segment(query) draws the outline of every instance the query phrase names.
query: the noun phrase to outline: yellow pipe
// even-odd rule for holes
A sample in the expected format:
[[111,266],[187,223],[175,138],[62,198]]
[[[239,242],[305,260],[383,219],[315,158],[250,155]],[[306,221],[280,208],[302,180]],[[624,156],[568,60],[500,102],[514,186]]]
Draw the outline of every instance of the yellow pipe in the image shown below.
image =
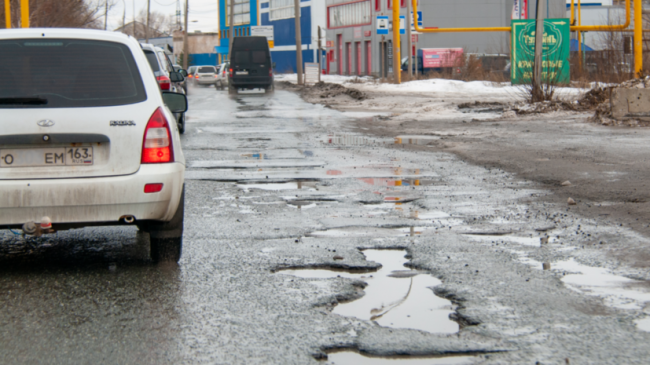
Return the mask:
[[[498,31],[510,32],[512,27],[486,27],[464,28],[447,28],[431,29],[421,28],[417,22],[417,0],[412,0],[413,7],[414,25],[416,31],[424,33],[434,33],[457,32],[482,32]],[[626,21],[624,24],[616,25],[598,25],[576,26],[571,26],[570,31],[609,31],[622,30],[628,27],[630,23],[631,13],[630,0],[625,0],[626,4]]]
[[6,28],[9,29],[11,28],[11,19],[10,4],[10,0],[5,0],[5,20]]
[[570,18],[570,26],[574,26],[575,24],[575,11],[574,4],[575,0],[571,0]]
[[[582,68],[582,39],[581,41],[582,36],[581,32],[577,30],[578,50],[578,68],[581,72]],[[578,22],[578,26],[581,26],[581,0],[578,0],[578,16],[577,20]]]
[[401,40],[400,27],[401,29],[400,18],[400,10],[401,0],[393,0],[393,44],[394,48],[393,63],[393,71],[395,78],[395,82],[400,85],[401,81],[401,56],[400,52],[401,46],[400,42]]
[[642,30],[643,26],[642,11],[642,0],[634,0],[634,49],[635,71],[635,77],[639,78],[643,69],[643,53]]
[[29,0],[21,0],[21,27],[24,28],[29,28]]
[[[630,0],[626,0],[626,20],[624,24],[614,25],[589,25],[581,26],[583,25],[575,26],[571,26],[570,29],[572,31],[609,31],[622,30],[626,28],[630,25],[631,19],[631,9]],[[578,6],[580,7],[580,1]],[[580,8],[577,10],[580,12]]]

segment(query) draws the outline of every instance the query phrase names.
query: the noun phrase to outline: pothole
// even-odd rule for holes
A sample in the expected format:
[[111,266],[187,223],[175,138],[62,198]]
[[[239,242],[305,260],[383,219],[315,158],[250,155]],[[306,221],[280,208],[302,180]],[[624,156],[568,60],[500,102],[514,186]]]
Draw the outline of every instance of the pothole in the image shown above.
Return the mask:
[[336,350],[338,351],[328,352],[328,358],[325,364],[332,365],[390,365],[397,364],[420,365],[458,365],[471,364],[475,363],[476,358],[472,356],[447,356],[425,357],[403,356],[381,357],[362,354],[356,351],[347,351]]
[[252,189],[267,190],[274,191],[307,189],[312,190],[316,190],[317,181],[307,181],[297,180],[299,181],[278,182],[274,182],[262,183],[258,182],[244,183],[238,183],[237,187],[245,191]]
[[458,323],[451,321],[449,315],[454,312],[455,307],[449,300],[441,298],[435,295],[432,288],[442,283],[427,272],[408,269],[404,265],[409,261],[405,258],[406,250],[386,250],[371,249],[363,251],[367,260],[381,263],[382,268],[374,273],[356,273],[319,269],[308,269],[284,270],[279,272],[285,275],[291,275],[308,279],[325,279],[341,277],[366,281],[369,285],[364,289],[365,295],[359,299],[337,305],[332,312],[343,316],[372,321],[384,327],[421,330],[432,333],[442,333],[449,334],[458,332],[459,327]]

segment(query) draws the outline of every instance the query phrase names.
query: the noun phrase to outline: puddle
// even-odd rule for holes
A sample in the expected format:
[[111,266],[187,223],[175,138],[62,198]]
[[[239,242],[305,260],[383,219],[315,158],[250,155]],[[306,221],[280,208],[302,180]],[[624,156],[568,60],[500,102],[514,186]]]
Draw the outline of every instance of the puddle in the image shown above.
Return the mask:
[[458,332],[459,325],[449,319],[449,315],[454,312],[452,302],[434,295],[432,288],[438,285],[442,282],[428,273],[408,269],[403,265],[409,261],[405,258],[406,250],[363,250],[367,260],[381,263],[382,267],[379,271],[372,273],[352,273],[328,270],[284,270],[279,273],[311,279],[325,279],[339,277],[363,280],[369,284],[364,290],[365,295],[359,299],[346,303],[340,304],[334,308],[333,313],[348,317],[354,317],[364,320],[370,320],[384,327],[414,329],[434,333],[444,333],[449,334]]
[[646,317],[646,318],[638,320],[635,321],[636,324],[638,329],[646,332],[650,332],[650,317]]
[[[568,273],[561,279],[569,288],[588,295],[592,295],[604,297],[605,304],[612,307],[623,309],[639,309],[643,308],[645,302],[650,302],[650,294],[648,282],[644,281],[636,280],[613,274],[604,268],[586,266],[579,263],[572,259],[568,261],[553,263],[553,270],[561,270]],[[630,289],[634,287],[645,291]]]
[[431,357],[428,358],[422,357],[398,356],[392,357],[376,357],[364,355],[353,351],[342,351],[340,352],[333,352],[328,354],[328,359],[326,364],[337,365],[388,365],[397,364],[420,365],[459,365],[475,363],[476,357],[465,356]]
[[493,242],[491,241],[501,242],[505,241],[519,244],[527,246],[539,247],[541,244],[540,237],[525,237],[502,235],[486,235],[479,233],[463,233],[473,241],[482,241]]
[[[233,170],[244,169],[275,168],[310,168],[321,167],[325,165],[325,162],[312,161],[308,161],[304,159],[292,159],[270,160],[262,155],[258,155],[258,159],[237,160],[227,161],[192,161],[189,163],[189,167],[194,168],[217,169]],[[250,156],[257,156],[254,154]]]
[[433,141],[440,140],[441,136],[434,136],[412,135],[405,135],[401,136],[394,137],[394,144],[401,144],[422,145],[429,145]]
[[362,136],[358,135],[328,135],[323,142],[328,144],[345,145],[351,145],[356,146],[377,144],[378,141]]
[[316,190],[315,186],[315,182],[311,181],[290,181],[292,182],[268,183],[263,183],[237,184],[237,187],[245,191],[249,191],[251,189],[267,190],[271,191],[290,190],[306,189],[311,190]]

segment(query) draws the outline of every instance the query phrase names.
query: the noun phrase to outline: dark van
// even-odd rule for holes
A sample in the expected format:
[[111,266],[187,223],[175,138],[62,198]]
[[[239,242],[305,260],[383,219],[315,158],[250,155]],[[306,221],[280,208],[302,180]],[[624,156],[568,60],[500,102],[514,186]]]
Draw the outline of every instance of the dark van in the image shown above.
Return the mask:
[[274,79],[268,42],[266,37],[234,37],[232,49],[232,56],[230,59],[230,68],[229,93],[234,94],[241,89],[250,89],[263,88],[267,94],[273,91],[273,83]]

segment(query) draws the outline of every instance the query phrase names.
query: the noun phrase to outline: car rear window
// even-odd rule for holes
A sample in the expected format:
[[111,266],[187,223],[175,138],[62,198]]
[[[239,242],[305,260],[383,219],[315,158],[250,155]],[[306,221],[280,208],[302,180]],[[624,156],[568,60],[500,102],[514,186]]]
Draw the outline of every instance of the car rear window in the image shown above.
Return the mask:
[[235,52],[235,57],[234,62],[238,64],[264,64],[268,62],[267,53],[263,50],[259,50],[255,51],[239,51]]
[[130,49],[125,45],[113,42],[69,39],[19,39],[15,40],[0,40],[0,73],[2,77],[0,84],[0,108],[57,108],[111,106],[131,104],[145,101],[147,98],[140,74]]
[[215,73],[216,71],[215,67],[202,67],[197,71],[200,73]]
[[255,63],[265,63],[267,60],[266,52],[264,51],[252,51],[252,62]]
[[160,70],[159,62],[155,53],[151,51],[144,51],[144,52],[151,67],[154,72],[159,72]]

